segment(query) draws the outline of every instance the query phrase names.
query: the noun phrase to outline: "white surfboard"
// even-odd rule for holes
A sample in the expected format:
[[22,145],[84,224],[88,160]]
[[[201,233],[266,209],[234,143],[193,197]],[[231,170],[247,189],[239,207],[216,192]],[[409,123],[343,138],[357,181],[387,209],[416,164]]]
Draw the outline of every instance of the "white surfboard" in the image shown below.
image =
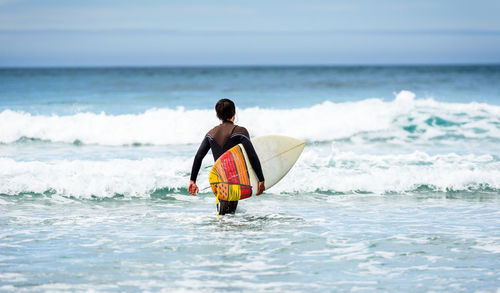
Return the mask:
[[[269,189],[282,179],[291,169],[299,157],[305,147],[306,142],[302,140],[286,136],[274,135],[264,136],[256,137],[251,140],[260,161],[265,181],[266,190]],[[251,187],[252,185],[252,195],[255,195],[258,189],[258,179],[250,163],[248,167]],[[248,163],[249,161],[244,152],[244,154]]]
[[[258,179],[242,144],[239,144],[227,151],[218,158],[209,174],[209,180],[213,192],[216,197],[222,200],[236,201],[250,197],[256,194],[258,187]],[[289,137],[276,135],[270,135],[253,138],[252,143],[259,158],[265,180],[266,190],[272,187],[286,175],[295,163],[302,152],[306,143],[301,140]]]

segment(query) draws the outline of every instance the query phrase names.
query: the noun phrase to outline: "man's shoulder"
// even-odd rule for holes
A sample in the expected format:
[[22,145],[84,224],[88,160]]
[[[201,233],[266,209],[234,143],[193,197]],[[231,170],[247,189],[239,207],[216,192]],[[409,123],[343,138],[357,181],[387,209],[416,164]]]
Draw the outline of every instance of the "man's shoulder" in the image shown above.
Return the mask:
[[251,138],[250,137],[249,133],[246,128],[242,126],[236,125],[234,131],[233,130],[233,135],[243,135],[247,137],[247,138]]
[[221,126],[222,125],[217,125],[215,126],[210,130],[207,132],[206,136],[214,137],[216,132],[217,132],[217,131]]
[[249,133],[246,128],[238,125],[228,124],[221,124],[214,127],[209,131],[207,132],[206,136],[213,139],[222,137],[243,136],[247,138],[251,138],[250,137]]

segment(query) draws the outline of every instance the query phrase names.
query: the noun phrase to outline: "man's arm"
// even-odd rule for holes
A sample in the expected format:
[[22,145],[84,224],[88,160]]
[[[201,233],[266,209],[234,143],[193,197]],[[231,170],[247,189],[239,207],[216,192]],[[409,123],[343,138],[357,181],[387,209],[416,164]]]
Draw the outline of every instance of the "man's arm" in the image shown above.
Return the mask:
[[244,147],[250,162],[256,174],[259,181],[260,182],[264,181],[264,178],[260,161],[256,152],[251,142],[248,138],[242,138],[242,143]]
[[242,143],[245,148],[248,157],[250,162],[257,176],[259,182],[258,185],[258,189],[255,195],[259,195],[263,193],[265,189],[264,178],[260,161],[256,152],[251,142],[248,138],[247,139],[246,137],[242,139]]
[[202,142],[196,154],[193,162],[190,180],[190,184],[188,190],[191,194],[195,195],[198,190],[198,189],[195,183],[202,163],[203,159],[207,153],[210,148],[210,144],[207,137],[205,137]]
[[248,157],[251,165],[256,173],[259,182],[258,185],[258,189],[256,195],[262,194],[265,189],[263,172],[260,161],[256,152],[250,140],[250,136],[247,130],[243,127],[239,127],[241,138],[240,140],[244,147]]

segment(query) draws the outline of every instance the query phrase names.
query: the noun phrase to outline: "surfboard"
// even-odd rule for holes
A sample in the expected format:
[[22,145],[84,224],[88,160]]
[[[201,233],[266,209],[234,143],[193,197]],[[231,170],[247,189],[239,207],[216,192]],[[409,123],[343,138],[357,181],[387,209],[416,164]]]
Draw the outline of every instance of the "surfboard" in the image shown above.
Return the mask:
[[[251,197],[256,194],[258,187],[258,179],[251,165],[246,152],[242,144],[238,144],[226,152],[218,158],[210,172],[209,177],[210,185],[215,196],[222,200],[235,201]],[[295,163],[304,149],[306,142],[302,140],[290,137],[277,135],[270,135],[266,136],[262,136],[252,139],[252,143],[259,158],[265,180],[266,191],[278,182],[288,173]]]

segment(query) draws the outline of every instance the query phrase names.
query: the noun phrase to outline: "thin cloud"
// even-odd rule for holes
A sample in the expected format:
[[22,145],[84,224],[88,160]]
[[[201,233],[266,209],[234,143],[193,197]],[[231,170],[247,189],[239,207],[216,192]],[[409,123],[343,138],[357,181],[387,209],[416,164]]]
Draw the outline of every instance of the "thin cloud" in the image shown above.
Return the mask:
[[15,2],[20,2],[24,0],[0,0],[0,6],[1,6]]
[[333,35],[427,35],[465,35],[472,36],[477,35],[486,36],[500,36],[500,30],[482,30],[460,29],[438,29],[416,30],[392,30],[388,29],[372,30],[351,30],[347,29],[329,30],[307,30],[301,31],[269,30],[195,30],[169,29],[155,29],[157,28],[145,29],[126,28],[118,29],[57,29],[0,29],[0,34],[146,34],[198,36],[198,35],[231,36],[310,36]]

